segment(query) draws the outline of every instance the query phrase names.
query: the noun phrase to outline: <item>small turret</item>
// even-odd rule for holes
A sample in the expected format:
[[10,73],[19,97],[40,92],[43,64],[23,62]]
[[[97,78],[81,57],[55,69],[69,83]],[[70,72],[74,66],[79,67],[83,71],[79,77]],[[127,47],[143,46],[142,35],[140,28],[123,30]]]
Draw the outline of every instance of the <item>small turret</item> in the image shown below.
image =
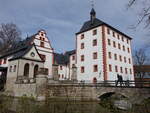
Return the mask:
[[90,13],[92,25],[94,22],[95,17],[96,19],[96,13],[94,9],[93,7]]

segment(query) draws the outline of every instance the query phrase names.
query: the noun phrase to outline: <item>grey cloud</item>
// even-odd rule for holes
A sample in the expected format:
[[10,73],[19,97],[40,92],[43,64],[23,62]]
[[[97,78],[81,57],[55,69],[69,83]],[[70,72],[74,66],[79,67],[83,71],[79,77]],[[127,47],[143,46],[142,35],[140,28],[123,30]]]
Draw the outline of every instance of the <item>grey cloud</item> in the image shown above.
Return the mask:
[[[31,35],[35,33],[40,29],[44,29],[48,32],[48,36],[53,46],[56,51],[60,52],[68,50],[75,48],[75,33],[78,32],[83,23],[89,19],[90,17],[89,13],[91,9],[91,7],[90,0],[0,0],[0,23],[14,22],[15,23],[19,26],[22,31],[23,34],[23,38],[25,38],[27,34]],[[131,36],[134,38],[133,43],[133,49],[137,46],[141,46],[145,44],[144,40],[141,41],[141,37],[145,37],[145,33],[143,29],[137,29],[136,31],[129,29],[129,26],[136,23],[137,19],[138,9],[131,10],[127,10],[126,6],[128,2],[128,0],[95,0],[95,8],[97,13],[97,17],[102,20],[122,31]],[[143,32],[138,32],[141,31]]]

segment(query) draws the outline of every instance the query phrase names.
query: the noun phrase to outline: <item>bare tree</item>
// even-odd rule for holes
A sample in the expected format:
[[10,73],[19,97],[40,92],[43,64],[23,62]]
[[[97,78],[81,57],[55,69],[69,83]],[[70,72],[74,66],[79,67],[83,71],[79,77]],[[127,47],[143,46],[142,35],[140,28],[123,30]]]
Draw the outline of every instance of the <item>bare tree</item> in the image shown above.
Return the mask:
[[143,22],[145,23],[145,27],[150,27],[150,0],[129,0],[128,6],[129,8],[135,6],[133,5],[138,5],[136,6],[140,5],[142,7],[138,7],[140,8],[140,13],[139,14],[140,18],[137,23],[134,27],[136,28],[137,26]]
[[146,62],[147,58],[146,54],[146,50],[143,48],[140,49],[135,51],[134,61],[136,65],[144,65]]
[[21,40],[21,33],[19,29],[16,25],[12,23],[8,23],[6,24],[2,23],[0,26],[0,54],[1,54],[6,51],[12,46],[17,43],[17,42]]
[[144,48],[142,48],[136,51],[135,52],[134,58],[134,62],[137,67],[137,71],[136,74],[137,72],[136,76],[142,80],[144,77],[146,73],[143,71],[143,65],[145,65],[147,63],[148,57],[146,54],[146,49]]

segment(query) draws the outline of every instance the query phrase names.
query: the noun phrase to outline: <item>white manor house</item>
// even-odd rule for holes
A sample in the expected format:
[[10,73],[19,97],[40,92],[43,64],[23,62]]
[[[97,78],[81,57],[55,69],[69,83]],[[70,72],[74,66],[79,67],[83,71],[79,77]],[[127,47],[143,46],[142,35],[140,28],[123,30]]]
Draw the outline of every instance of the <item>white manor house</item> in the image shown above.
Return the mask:
[[52,47],[49,39],[48,38],[45,30],[40,30],[35,34],[25,39],[9,49],[4,55],[0,56],[0,69],[1,73],[5,74],[6,78],[6,88],[11,89],[14,83],[18,83],[22,80],[25,82],[29,81],[34,83],[36,77],[41,70],[44,70],[48,78],[52,81],[61,81],[66,80],[79,81],[77,82],[84,81],[90,82],[92,83],[96,81],[106,81],[113,80],[111,81],[117,80],[117,74],[121,74],[124,80],[134,80],[133,66],[131,48],[131,40],[133,39],[110,25],[96,18],[96,11],[92,8],[90,15],[90,19],[84,23],[82,27],[76,35],[76,48],[63,54],[56,53]]

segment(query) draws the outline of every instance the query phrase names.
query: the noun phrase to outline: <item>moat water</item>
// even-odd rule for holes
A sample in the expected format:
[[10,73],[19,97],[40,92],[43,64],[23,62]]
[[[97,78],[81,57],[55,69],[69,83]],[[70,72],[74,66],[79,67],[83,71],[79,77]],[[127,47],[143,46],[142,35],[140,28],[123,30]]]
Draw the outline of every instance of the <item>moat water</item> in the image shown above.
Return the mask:
[[73,102],[63,101],[64,102],[48,101],[50,100],[43,102],[36,102],[36,101],[32,99],[28,99],[24,98],[19,99],[7,97],[0,97],[0,113],[149,113],[149,104],[145,106],[140,105],[136,106],[133,108],[129,110],[120,110],[116,108],[114,108],[110,103],[102,102],[104,103],[96,102],[79,102],[71,101]]

